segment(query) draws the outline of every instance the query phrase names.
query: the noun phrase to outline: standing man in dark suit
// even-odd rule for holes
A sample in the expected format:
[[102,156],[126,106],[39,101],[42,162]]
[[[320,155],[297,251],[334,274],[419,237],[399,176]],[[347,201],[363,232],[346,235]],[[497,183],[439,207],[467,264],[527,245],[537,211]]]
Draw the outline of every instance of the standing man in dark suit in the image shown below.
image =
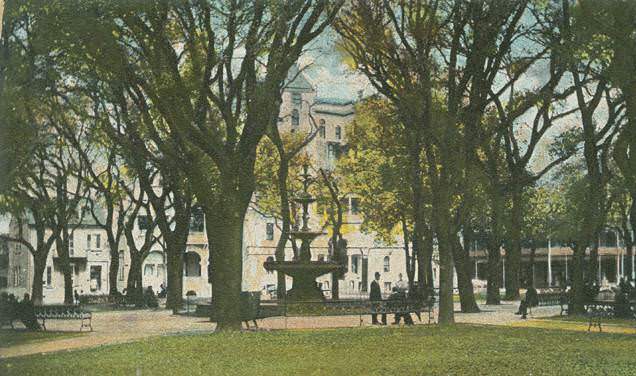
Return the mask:
[[[382,301],[382,296],[379,282],[380,278],[380,273],[376,271],[374,281],[371,283],[369,300],[372,302],[377,302]],[[377,309],[382,306],[378,304],[372,306],[372,325],[378,325],[380,324],[377,319]],[[386,313],[382,313],[382,325],[387,325],[387,317]]]

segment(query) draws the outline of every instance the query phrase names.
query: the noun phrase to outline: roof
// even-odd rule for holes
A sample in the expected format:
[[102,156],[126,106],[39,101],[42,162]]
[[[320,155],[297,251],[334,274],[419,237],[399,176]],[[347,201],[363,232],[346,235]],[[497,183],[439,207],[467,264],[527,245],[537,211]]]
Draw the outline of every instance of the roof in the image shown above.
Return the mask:
[[341,112],[327,110],[317,109],[313,112],[320,114],[324,114],[338,116],[343,116],[341,117],[348,116],[354,114],[354,111],[352,110]]
[[328,97],[326,98],[316,98],[315,103],[318,104],[334,105],[341,106],[354,105],[355,101],[348,99],[338,98],[332,97]]
[[287,77],[287,81],[284,86],[285,90],[293,91],[306,92],[313,92],[314,88],[311,84],[306,78],[304,74],[301,72],[296,64],[295,64],[289,69]]

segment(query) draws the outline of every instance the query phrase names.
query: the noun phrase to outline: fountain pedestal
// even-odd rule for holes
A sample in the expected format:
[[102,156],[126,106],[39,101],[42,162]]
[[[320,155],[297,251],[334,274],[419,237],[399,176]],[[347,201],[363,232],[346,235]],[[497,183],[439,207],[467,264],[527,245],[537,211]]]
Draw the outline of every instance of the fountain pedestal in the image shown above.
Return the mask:
[[295,239],[301,239],[301,246],[299,252],[298,259],[291,261],[272,261],[264,263],[264,268],[269,271],[275,271],[283,273],[293,278],[293,282],[292,289],[287,292],[287,300],[296,301],[304,301],[321,300],[326,299],[316,282],[316,278],[322,275],[338,271],[342,271],[346,268],[338,263],[331,261],[311,261],[311,253],[310,244],[315,238],[324,234],[322,231],[311,231],[308,227],[308,205],[316,200],[308,194],[308,189],[310,176],[307,171],[307,166],[304,166],[303,183],[304,189],[302,194],[293,200],[303,206],[303,227],[298,231],[292,231],[291,234]]

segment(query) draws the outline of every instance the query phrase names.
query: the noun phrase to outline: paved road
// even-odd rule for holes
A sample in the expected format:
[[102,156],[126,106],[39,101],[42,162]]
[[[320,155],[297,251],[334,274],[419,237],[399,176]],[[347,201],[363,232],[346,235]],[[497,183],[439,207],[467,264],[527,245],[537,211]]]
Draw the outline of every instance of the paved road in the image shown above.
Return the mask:
[[[98,312],[93,314],[93,325],[94,331],[78,337],[59,339],[44,342],[28,343],[7,348],[0,348],[0,358],[4,358],[59,351],[93,347],[110,344],[129,342],[150,337],[183,333],[212,332],[216,326],[205,319],[173,315],[167,310],[138,310],[132,311]],[[361,325],[359,316],[328,316],[326,317],[277,317],[260,320],[259,327],[263,330],[292,329],[315,329],[324,328],[355,327]],[[505,303],[498,306],[481,306],[483,312],[475,314],[455,313],[456,322],[497,325],[511,325],[521,319],[513,313],[518,307],[518,303]],[[50,320],[46,323],[49,330],[74,331],[79,330],[79,322]],[[534,309],[530,319],[551,316],[559,313],[559,307],[542,307]],[[362,325],[371,325],[370,316],[362,316]]]

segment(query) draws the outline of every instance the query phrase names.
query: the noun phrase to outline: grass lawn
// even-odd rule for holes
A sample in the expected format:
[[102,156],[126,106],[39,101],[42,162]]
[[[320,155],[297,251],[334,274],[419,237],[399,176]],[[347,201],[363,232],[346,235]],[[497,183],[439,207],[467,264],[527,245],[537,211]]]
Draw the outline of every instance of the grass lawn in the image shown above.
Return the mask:
[[[513,326],[518,327],[526,327],[552,329],[583,331],[587,331],[589,327],[589,318],[584,316],[555,316],[537,320],[519,321],[514,323]],[[604,332],[613,333],[629,334],[636,335],[636,320],[613,318],[604,318],[602,321],[602,327]],[[598,328],[594,327],[590,331],[598,331]]]
[[[603,318],[602,322],[603,324],[608,323],[606,324],[628,327],[632,327],[636,328],[636,320],[632,319],[616,318],[611,317],[609,318]],[[558,321],[573,322],[579,322],[588,323],[590,319],[584,315],[574,315],[572,316],[566,315],[564,316],[555,316],[547,318],[546,319]]]
[[52,340],[53,339],[68,338],[83,335],[83,333],[73,332],[38,331],[34,332],[23,330],[0,330],[0,348],[14,346],[29,343]]
[[636,336],[524,328],[460,325],[450,327],[428,326],[421,325],[411,328],[367,328],[256,332],[228,334],[185,335],[155,338],[135,343],[108,346],[100,348],[4,360],[0,365],[0,375],[12,375],[189,375],[407,375],[634,375],[636,359],[633,355],[636,344]]

